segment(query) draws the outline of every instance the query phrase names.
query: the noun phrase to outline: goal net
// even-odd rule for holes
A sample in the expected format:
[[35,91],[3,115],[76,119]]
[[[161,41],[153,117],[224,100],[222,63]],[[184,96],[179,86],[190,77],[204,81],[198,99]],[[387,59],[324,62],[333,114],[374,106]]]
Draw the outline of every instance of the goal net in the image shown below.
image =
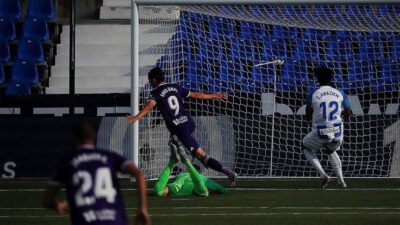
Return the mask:
[[[344,121],[344,142],[339,153],[342,160],[344,177],[400,177],[399,67],[400,45],[400,5],[251,5],[246,6],[220,5],[216,6],[139,6],[140,24],[139,30],[141,91],[140,98],[141,107],[147,100],[150,88],[146,82],[148,69],[156,65],[165,70],[168,82],[177,83],[193,91],[229,93],[228,101],[210,100],[186,100],[185,105],[197,125],[194,136],[207,153],[233,169],[242,177],[316,177],[316,173],[307,162],[303,153],[302,140],[311,130],[311,124],[305,121],[305,98],[309,91],[317,87],[312,71],[314,67],[324,65],[334,70],[334,85],[345,92],[350,101],[354,115]],[[169,156],[168,138],[169,134],[159,113],[156,109],[152,114],[141,121],[139,128],[139,164],[149,179],[155,179],[167,163]],[[334,175],[323,149],[318,155],[322,164],[329,174]],[[222,175],[206,169],[204,174],[215,176]]]

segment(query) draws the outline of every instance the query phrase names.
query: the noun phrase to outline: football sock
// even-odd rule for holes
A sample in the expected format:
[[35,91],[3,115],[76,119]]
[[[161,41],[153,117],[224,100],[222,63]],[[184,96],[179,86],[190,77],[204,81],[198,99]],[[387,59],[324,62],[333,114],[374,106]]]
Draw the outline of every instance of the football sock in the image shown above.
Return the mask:
[[328,156],[330,163],[332,166],[338,179],[339,184],[340,183],[344,183],[344,180],[342,170],[342,164],[340,159],[337,153],[338,152],[334,152],[334,153],[328,155]]
[[315,152],[312,151],[308,149],[304,149],[304,152],[307,159],[312,166],[317,170],[320,175],[321,178],[328,177],[328,176],[323,169],[315,153]]
[[206,156],[204,160],[204,164],[208,167],[218,172],[224,173],[225,175],[229,176],[231,173],[231,171],[225,167],[223,167],[221,163],[215,159],[211,157]]
[[184,162],[186,166],[192,180],[195,188],[196,193],[202,196],[208,196],[208,190],[204,183],[203,178],[202,180],[201,176],[198,171],[197,171],[189,160],[185,160]]
[[154,193],[158,196],[162,196],[163,192],[164,194],[164,189],[168,182],[173,166],[176,163],[172,160],[170,160],[167,165],[163,170],[160,175],[154,187]]

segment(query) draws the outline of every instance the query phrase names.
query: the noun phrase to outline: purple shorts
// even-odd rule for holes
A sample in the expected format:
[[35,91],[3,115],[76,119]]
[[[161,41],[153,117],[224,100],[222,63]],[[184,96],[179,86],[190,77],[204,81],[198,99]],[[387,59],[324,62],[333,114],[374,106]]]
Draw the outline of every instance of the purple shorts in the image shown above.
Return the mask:
[[195,125],[193,121],[191,120],[190,120],[185,123],[174,127],[170,129],[171,133],[171,136],[176,136],[179,140],[192,154],[195,153],[200,146],[197,142],[192,135],[195,129]]

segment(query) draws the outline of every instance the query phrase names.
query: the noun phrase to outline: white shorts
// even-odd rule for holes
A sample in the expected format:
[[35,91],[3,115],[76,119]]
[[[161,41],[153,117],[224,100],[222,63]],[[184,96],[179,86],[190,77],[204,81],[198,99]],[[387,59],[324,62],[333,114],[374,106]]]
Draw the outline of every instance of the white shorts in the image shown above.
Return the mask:
[[341,145],[343,141],[343,135],[341,135],[332,139],[324,139],[320,137],[317,130],[313,129],[313,131],[308,134],[303,140],[303,145],[308,149],[313,151],[317,151],[321,149],[322,147],[327,148],[331,151],[335,151],[339,150]]

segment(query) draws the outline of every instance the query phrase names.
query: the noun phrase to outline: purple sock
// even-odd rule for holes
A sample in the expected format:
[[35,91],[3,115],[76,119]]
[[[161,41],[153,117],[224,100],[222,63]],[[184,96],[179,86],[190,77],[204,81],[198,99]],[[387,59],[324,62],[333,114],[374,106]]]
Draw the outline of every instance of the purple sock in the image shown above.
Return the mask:
[[216,171],[223,173],[228,176],[231,174],[230,170],[225,167],[223,167],[221,163],[215,159],[211,157],[206,157],[205,162],[206,166]]

